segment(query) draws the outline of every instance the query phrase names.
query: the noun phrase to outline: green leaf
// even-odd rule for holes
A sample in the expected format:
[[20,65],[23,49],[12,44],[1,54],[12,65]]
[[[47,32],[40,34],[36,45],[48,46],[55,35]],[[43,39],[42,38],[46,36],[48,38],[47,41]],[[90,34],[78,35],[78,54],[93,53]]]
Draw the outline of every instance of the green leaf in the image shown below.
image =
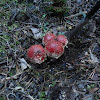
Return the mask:
[[50,28],[46,27],[44,28],[48,30]]
[[40,98],[46,97],[45,96],[45,91],[41,91],[40,94]]
[[40,98],[40,100],[45,100],[45,98]]
[[46,33],[48,31],[44,29],[42,30]]
[[9,26],[8,29],[11,30],[13,28]]
[[86,16],[86,14],[84,12],[83,15],[84,19]]
[[0,95],[0,100],[6,100],[6,98],[5,97]]
[[65,32],[60,32],[57,34],[61,35],[64,35]]
[[46,35],[45,34],[41,34],[42,37]]
[[42,19],[46,17],[46,15],[45,13],[42,17]]

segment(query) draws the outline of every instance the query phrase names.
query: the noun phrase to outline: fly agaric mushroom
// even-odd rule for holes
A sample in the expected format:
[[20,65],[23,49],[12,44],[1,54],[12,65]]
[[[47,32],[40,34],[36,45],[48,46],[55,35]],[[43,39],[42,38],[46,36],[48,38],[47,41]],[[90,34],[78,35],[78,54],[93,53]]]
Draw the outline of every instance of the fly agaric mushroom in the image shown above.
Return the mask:
[[52,57],[57,59],[63,54],[64,50],[63,46],[62,45],[59,41],[53,40],[49,42],[48,42],[45,47],[45,49],[47,56]]
[[42,41],[45,46],[49,41],[50,41],[55,39],[56,37],[53,33],[49,33],[44,36]]
[[34,45],[30,47],[27,52],[27,56],[28,58],[31,62],[41,64],[43,61],[44,63],[44,61],[46,57],[45,51],[43,47],[40,45]]
[[60,41],[58,42],[63,43],[61,44],[65,47],[68,43],[68,42],[67,38],[63,35],[58,35],[56,39],[58,40],[56,41]]

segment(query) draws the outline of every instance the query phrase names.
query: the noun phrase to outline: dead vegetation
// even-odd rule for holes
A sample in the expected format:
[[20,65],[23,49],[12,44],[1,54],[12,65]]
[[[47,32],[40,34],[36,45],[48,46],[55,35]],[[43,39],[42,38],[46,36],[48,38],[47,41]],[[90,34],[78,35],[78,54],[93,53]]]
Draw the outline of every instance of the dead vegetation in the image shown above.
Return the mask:
[[57,35],[60,34],[64,34],[69,32],[74,29],[84,16],[85,18],[88,11],[89,12],[91,8],[95,5],[98,0],[75,0],[77,1],[71,0],[67,0],[66,5],[70,10],[64,15],[63,20],[56,16],[52,17],[46,13],[44,8],[52,4],[52,1],[47,0],[43,2],[40,0],[35,0],[38,2],[31,3],[31,0],[28,4],[27,0],[20,3],[18,0],[14,0],[5,2],[1,0],[0,5],[0,100],[99,100],[100,98],[100,8],[97,12],[92,18],[89,23],[85,25],[77,36],[69,42],[67,47],[63,55],[58,59],[53,59],[48,57],[46,61],[40,65],[31,63],[27,58],[26,54],[29,47],[34,44],[39,44],[43,45],[41,38],[48,32],[52,32]]

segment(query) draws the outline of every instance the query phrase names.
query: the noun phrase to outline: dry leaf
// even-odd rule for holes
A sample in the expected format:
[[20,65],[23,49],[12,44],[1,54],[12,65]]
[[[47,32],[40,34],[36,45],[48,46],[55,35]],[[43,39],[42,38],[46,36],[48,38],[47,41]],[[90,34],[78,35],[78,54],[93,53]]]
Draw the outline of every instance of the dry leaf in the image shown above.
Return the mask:
[[24,58],[21,58],[20,61],[21,69],[24,70],[27,68],[27,63]]
[[15,89],[15,90],[19,90],[23,92],[24,90],[25,89],[20,86],[16,86]]
[[93,94],[100,88],[92,88],[91,90],[90,88],[90,93]]
[[33,34],[40,32],[39,31],[39,29],[35,28],[31,28]]

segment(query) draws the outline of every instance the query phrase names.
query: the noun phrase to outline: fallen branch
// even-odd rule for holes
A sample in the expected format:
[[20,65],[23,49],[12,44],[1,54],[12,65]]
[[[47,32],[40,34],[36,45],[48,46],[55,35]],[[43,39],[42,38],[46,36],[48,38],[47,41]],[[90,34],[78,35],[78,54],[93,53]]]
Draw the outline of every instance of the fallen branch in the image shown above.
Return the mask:
[[80,23],[76,26],[74,30],[73,30],[69,33],[65,33],[65,34],[69,39],[73,39],[77,34],[78,36],[78,34],[83,27],[83,26],[87,24],[93,15],[97,12],[100,7],[100,0],[99,0],[91,10],[87,15],[86,17],[82,19]]

